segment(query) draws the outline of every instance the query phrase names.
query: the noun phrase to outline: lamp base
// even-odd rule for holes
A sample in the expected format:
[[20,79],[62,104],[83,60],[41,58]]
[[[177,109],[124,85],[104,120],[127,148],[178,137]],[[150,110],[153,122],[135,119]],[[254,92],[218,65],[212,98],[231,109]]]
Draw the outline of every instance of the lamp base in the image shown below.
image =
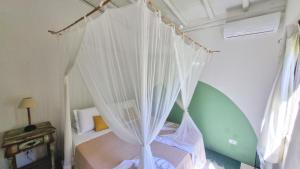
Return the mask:
[[34,125],[29,125],[25,127],[24,130],[25,132],[29,132],[35,130],[36,128],[36,126]]

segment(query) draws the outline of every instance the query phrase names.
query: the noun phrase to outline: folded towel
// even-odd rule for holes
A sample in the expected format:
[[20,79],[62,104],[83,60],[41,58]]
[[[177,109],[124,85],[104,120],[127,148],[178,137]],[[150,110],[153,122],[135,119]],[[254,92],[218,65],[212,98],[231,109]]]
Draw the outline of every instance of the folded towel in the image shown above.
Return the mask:
[[[139,164],[139,160],[138,159],[135,159],[131,160],[126,160],[122,161],[119,165],[114,168],[115,169],[138,169]],[[156,168],[159,169],[175,169],[175,168],[171,163],[166,160],[160,158],[154,157],[153,157],[155,162]]]

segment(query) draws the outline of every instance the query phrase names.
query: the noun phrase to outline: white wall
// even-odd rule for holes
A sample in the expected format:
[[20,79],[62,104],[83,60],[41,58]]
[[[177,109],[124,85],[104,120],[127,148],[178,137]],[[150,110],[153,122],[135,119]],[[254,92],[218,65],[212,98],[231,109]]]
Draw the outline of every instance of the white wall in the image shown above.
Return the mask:
[[[28,0],[24,1],[16,0],[2,0],[0,3],[0,93],[0,131],[1,141],[3,132],[7,130],[26,125],[27,121],[26,111],[17,108],[20,100],[24,97],[32,96],[38,101],[38,107],[32,110],[32,119],[33,123],[44,121],[50,121],[58,130],[58,140],[61,140],[61,122],[63,119],[63,75],[63,67],[62,56],[58,47],[56,38],[51,35],[46,31],[50,28],[60,28],[76,19],[91,9],[80,0]],[[8,168],[6,162],[3,158],[3,152],[1,148],[0,155],[0,169]]]
[[287,25],[292,24],[297,24],[297,22],[300,18],[300,12],[299,8],[300,2],[299,0],[288,0],[286,10],[285,24]]
[[222,28],[217,27],[190,33],[190,35],[196,40],[204,44],[210,48],[222,51],[213,56],[204,71],[200,79],[200,80],[213,86],[218,89],[230,98],[245,114],[257,134],[259,133],[261,122],[264,114],[264,110],[266,103],[279,63],[280,53],[281,55],[282,43],[277,42],[281,39],[281,32],[275,33],[271,33],[253,36],[248,36],[224,40],[223,37]]

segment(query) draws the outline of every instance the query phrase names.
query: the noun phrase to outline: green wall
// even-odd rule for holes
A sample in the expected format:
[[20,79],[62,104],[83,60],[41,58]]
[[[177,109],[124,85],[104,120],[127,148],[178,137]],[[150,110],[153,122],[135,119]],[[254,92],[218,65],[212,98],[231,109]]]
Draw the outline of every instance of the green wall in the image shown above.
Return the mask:
[[[189,108],[190,113],[193,119],[202,132],[204,139],[205,147],[209,149],[232,158],[237,160],[254,166],[255,164],[256,151],[257,139],[255,134],[248,120],[238,107],[226,96],[221,92],[211,86],[201,82],[199,82],[194,94],[192,101]],[[168,120],[175,122],[180,122],[182,117],[182,111],[177,104],[173,108]],[[237,145],[231,145],[228,141],[229,139],[233,139],[237,141]]]

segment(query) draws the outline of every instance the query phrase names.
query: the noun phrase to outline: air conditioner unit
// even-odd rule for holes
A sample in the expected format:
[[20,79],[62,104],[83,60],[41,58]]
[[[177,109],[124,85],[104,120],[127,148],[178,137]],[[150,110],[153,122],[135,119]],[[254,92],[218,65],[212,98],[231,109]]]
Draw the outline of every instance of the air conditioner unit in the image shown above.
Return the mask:
[[243,36],[250,35],[265,33],[270,32],[277,32],[278,28],[279,28],[281,16],[281,12],[278,12],[274,13],[260,16],[232,22],[226,23],[224,27],[224,37],[225,39]]

